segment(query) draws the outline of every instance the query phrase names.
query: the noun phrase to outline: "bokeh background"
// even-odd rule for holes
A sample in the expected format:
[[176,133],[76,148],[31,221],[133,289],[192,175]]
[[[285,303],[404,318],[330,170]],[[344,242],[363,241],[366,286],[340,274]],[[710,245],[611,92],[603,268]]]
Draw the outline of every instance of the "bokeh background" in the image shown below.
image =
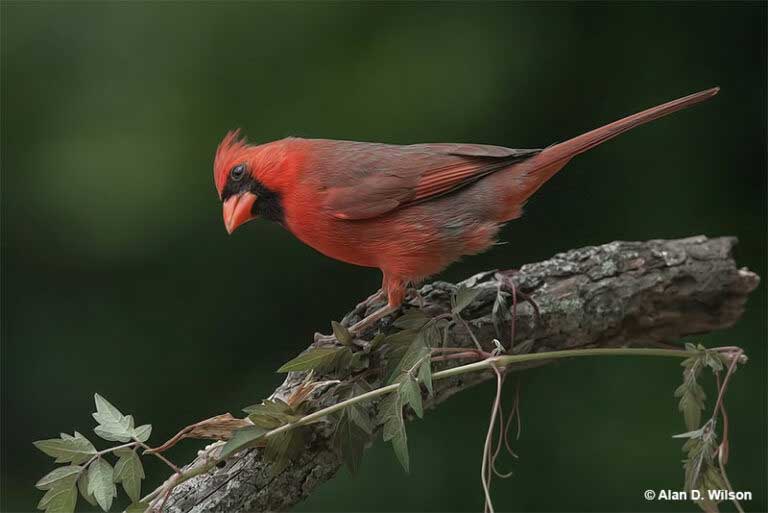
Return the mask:
[[[215,145],[227,130],[240,126],[253,142],[292,135],[401,143],[458,141],[540,148],[641,109],[718,84],[723,90],[713,101],[636,130],[575,160],[532,199],[524,216],[502,232],[507,244],[451,267],[440,277],[453,281],[487,268],[513,268],[565,249],[619,239],[673,238],[697,234],[739,236],[738,262],[766,276],[766,3],[690,4],[343,3],[2,2],[2,510],[32,511],[40,495],[32,485],[52,464],[31,442],[75,429],[92,434],[92,393],[99,392],[142,423],[153,423],[156,443],[192,422],[261,400],[282,380],[274,371],[379,284],[379,272],[335,262],[304,246],[279,227],[261,220],[227,237],[211,176]],[[685,429],[672,394],[681,377],[678,362],[631,358],[569,361],[524,373],[522,400],[523,428],[514,478],[496,483],[494,494],[499,511],[688,511],[690,503],[646,503],[643,490],[682,488],[680,442],[669,437]],[[413,473],[404,476],[389,446],[379,443],[367,452],[359,475],[352,477],[344,470],[299,507],[298,511],[472,511],[482,507],[479,464],[492,391],[490,384],[464,393],[409,427]],[[732,433],[731,479],[736,489],[754,492],[748,511],[766,511],[766,286],[754,292],[743,320],[731,329],[695,339],[709,345],[743,345],[752,359],[733,382],[728,399]],[[166,477],[166,469],[148,462],[146,490]],[[189,460],[200,445],[189,441],[171,455],[178,462]]]

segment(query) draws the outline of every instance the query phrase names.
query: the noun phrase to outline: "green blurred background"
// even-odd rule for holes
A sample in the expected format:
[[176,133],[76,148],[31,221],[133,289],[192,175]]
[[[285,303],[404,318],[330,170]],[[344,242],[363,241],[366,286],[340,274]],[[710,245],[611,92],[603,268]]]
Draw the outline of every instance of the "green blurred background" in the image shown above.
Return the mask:
[[[456,280],[487,268],[513,268],[569,248],[621,239],[673,238],[697,234],[739,236],[738,263],[766,275],[766,4],[629,4],[159,3],[16,3],[2,2],[2,229],[3,233],[2,506],[5,511],[31,511],[40,495],[32,485],[52,464],[31,442],[75,429],[92,434],[92,393],[99,392],[142,423],[152,422],[157,443],[189,423],[261,400],[282,381],[274,371],[379,284],[379,272],[335,262],[304,246],[278,226],[258,221],[227,237],[212,180],[212,160],[216,144],[227,130],[240,126],[253,142],[292,135],[401,143],[458,141],[540,148],[649,106],[718,84],[723,90],[713,101],[634,131],[575,160],[528,204],[526,216],[503,230],[505,245],[451,267],[440,278]],[[628,359],[570,361],[525,373],[522,398],[523,429],[514,478],[495,483],[495,504],[500,511],[687,511],[692,504],[644,501],[644,489],[682,488],[681,444],[669,436],[685,430],[672,393],[681,378],[677,361]],[[360,474],[351,478],[345,469],[296,509],[300,511],[468,511],[482,508],[479,465],[492,389],[489,384],[458,396],[409,428],[413,473],[404,476],[389,447],[379,443],[367,452]],[[728,400],[732,433],[730,476],[736,489],[754,492],[747,511],[766,511],[766,296],[764,283],[754,294],[743,320],[730,330],[697,338],[708,345],[743,345],[752,359],[734,380]],[[189,441],[171,455],[178,463],[190,459],[200,445]],[[146,491],[168,475],[149,461]]]

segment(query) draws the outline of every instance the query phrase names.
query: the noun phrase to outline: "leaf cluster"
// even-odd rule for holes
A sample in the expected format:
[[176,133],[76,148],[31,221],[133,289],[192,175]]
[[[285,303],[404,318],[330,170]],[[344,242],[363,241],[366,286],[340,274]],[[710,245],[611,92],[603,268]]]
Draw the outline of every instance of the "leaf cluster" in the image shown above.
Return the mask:
[[[358,402],[345,407],[337,417],[331,443],[334,450],[353,475],[358,471],[364,449],[371,440],[375,430],[375,426],[366,408]],[[368,392],[372,389],[369,384],[363,380],[356,380],[340,389],[337,394],[340,401],[347,400]]]
[[[403,408],[409,407],[420,419],[424,413],[422,389],[423,384],[428,396],[433,394],[431,357],[432,349],[443,345],[443,330],[448,322],[444,319],[432,319],[419,310],[411,310],[395,321],[394,325],[401,330],[377,340],[376,349],[389,384],[399,384],[397,392],[389,395],[380,402],[378,407],[377,424],[381,425],[383,440],[391,443],[396,456],[406,472],[410,471],[410,462]],[[457,303],[455,296],[453,301],[456,311],[472,302],[466,292]]]
[[724,357],[717,351],[708,349],[700,344],[696,345],[687,342],[686,349],[692,355],[680,363],[683,368],[683,383],[675,390],[675,396],[680,398],[679,409],[683,414],[688,432],[677,435],[674,437],[687,439],[682,449],[687,455],[683,462],[685,474],[685,487],[686,491],[699,490],[701,499],[695,502],[706,512],[717,511],[717,503],[710,500],[708,496],[708,490],[723,490],[728,488],[727,483],[717,463],[719,444],[715,426],[716,416],[701,425],[701,414],[705,407],[706,394],[698,381],[702,371],[707,368],[717,374],[725,368]]
[[[391,441],[396,454],[403,467],[408,471],[409,461],[403,407],[410,407],[418,417],[423,417],[422,383],[430,396],[433,392],[431,361],[431,349],[443,345],[443,331],[448,321],[431,319],[419,309],[411,309],[394,321],[395,332],[387,335],[380,334],[358,351],[347,329],[337,323],[332,323],[334,334],[343,346],[312,348],[283,365],[277,372],[312,371],[320,373],[358,372],[374,365],[384,376],[387,383],[399,383],[398,391],[382,401],[376,423],[369,418],[366,409],[357,404],[350,405],[336,416],[332,446],[353,474],[359,467],[363,452],[375,431],[375,424],[382,425],[384,441]],[[255,445],[269,430],[293,421],[288,418],[274,419],[275,405],[266,403],[245,409],[254,425],[237,431],[221,453],[226,456],[246,445]],[[452,298],[452,311],[458,313],[473,301],[480,291],[461,286]],[[341,402],[361,394],[371,388],[364,379],[355,379],[350,386],[339,386],[336,394]],[[252,418],[256,408],[261,418]]]
[[724,490],[729,488],[717,462],[719,444],[714,421],[710,420],[698,429],[677,435],[674,437],[687,439],[682,448],[686,455],[683,464],[685,475],[685,491],[699,490],[701,499],[697,503],[705,512],[717,511],[716,502],[709,500],[708,490]]
[[701,414],[705,407],[706,394],[698,381],[702,370],[708,367],[714,372],[719,372],[724,369],[723,357],[716,351],[710,350],[701,345],[687,343],[686,350],[692,353],[692,356],[682,361],[683,373],[683,382],[675,391],[675,397],[679,397],[679,409],[683,414],[686,426],[689,431],[697,429],[701,422]]
[[[72,436],[62,432],[58,438],[37,441],[33,443],[39,450],[54,458],[55,463],[67,463],[68,465],[57,467],[38,481],[35,486],[46,492],[36,506],[47,513],[72,513],[75,509],[79,493],[90,505],[97,505],[106,512],[110,509],[117,494],[117,484],[121,484],[126,494],[135,506],[133,511],[144,511],[147,505],[140,503],[141,481],[145,476],[142,463],[137,449],[147,441],[151,433],[151,424],[135,427],[133,417],[122,413],[99,394],[94,395],[96,410],[92,415],[98,424],[94,429],[95,434],[107,441],[124,443],[100,452],[82,433],[76,432]],[[118,458],[114,468],[106,457],[109,453]]]
[[352,372],[357,372],[368,367],[368,350],[357,351],[351,333],[342,325],[334,321],[332,327],[335,336],[343,345],[336,347],[315,347],[308,350],[281,366],[277,372],[282,373],[292,372],[311,371],[321,374],[338,374],[345,376]]
[[[444,331],[451,322],[443,318],[433,319],[420,310],[414,309],[408,311],[396,320],[394,326],[400,330],[386,336],[380,335],[371,342],[370,351],[375,353],[389,384],[399,383],[397,392],[386,396],[378,405],[377,424],[382,426],[382,437],[385,442],[391,442],[395,454],[405,471],[409,471],[410,461],[403,410],[408,407],[421,419],[424,413],[422,384],[429,396],[433,396],[431,349],[443,346],[445,341]],[[481,290],[467,287],[461,284],[451,298],[452,315],[457,316],[475,300]]]
[[252,425],[235,430],[220,452],[220,457],[225,458],[235,453],[251,447],[265,446],[265,459],[270,462],[272,475],[276,475],[284,470],[292,460],[296,458],[303,450],[309,438],[309,431],[307,426],[300,426],[266,437],[267,433],[286,425],[300,421],[306,414],[306,394],[302,394],[302,399],[292,404],[276,398],[264,400],[259,404],[252,405],[244,408]]
[[467,287],[465,284],[460,284],[451,298],[452,313],[455,315],[458,314],[470,305],[477,297],[482,290],[483,289]]

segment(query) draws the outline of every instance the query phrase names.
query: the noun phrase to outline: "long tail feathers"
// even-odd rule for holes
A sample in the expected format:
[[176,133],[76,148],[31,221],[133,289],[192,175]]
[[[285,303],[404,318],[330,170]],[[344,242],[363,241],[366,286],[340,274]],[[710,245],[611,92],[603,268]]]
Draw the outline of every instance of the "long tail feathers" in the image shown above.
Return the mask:
[[567,141],[548,147],[538,155],[525,162],[527,174],[534,178],[526,198],[532,194],[571,159],[578,154],[585,152],[627,131],[649,122],[704,101],[716,95],[720,87],[715,87],[680,98],[642,111],[578,136]]

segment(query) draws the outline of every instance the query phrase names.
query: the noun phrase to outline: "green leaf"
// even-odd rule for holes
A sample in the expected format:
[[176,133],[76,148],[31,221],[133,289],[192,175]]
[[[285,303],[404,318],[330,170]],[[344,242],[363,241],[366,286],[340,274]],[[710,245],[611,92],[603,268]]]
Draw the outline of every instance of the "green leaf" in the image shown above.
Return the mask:
[[717,490],[724,490],[728,488],[726,484],[720,471],[715,467],[711,465],[705,473],[703,479],[706,489]]
[[427,347],[441,347],[443,344],[443,332],[439,322],[431,322],[423,327],[421,334]]
[[[348,419],[369,434],[373,434],[375,427],[368,410],[360,403],[356,403],[348,406],[342,411],[341,415],[346,415]],[[361,378],[355,380],[346,382],[341,384],[335,389],[334,394],[337,398],[339,402],[354,398],[371,391],[371,385]]]
[[425,342],[425,334],[422,329],[413,340],[411,344],[390,373],[389,384],[397,381],[402,373],[410,371],[421,359],[426,357],[430,353],[430,349]]
[[362,351],[359,351],[352,353],[352,357],[349,368],[354,372],[358,372],[367,369],[369,365],[369,360],[370,356],[366,353]]
[[459,313],[472,303],[482,290],[478,288],[468,288],[462,283],[457,289],[454,297],[452,311],[454,315]]
[[387,406],[388,411],[382,432],[382,437],[385,442],[390,441],[399,434],[404,424],[402,413],[402,403],[398,393],[393,402],[392,400]]
[[375,429],[369,416],[366,410],[357,404],[353,404],[347,408],[347,413],[349,420],[368,434],[373,434]]
[[684,416],[686,427],[691,431],[701,424],[701,413],[704,408],[703,402],[699,400],[692,394],[687,394],[682,397],[680,404]]
[[343,371],[351,369],[353,364],[353,353],[349,347],[343,347],[345,348],[340,348],[332,362],[326,367],[321,367],[321,370],[331,371],[334,370],[341,370]]
[[[395,403],[400,401],[399,393],[395,392],[386,395],[378,404],[378,413],[376,419],[376,425],[384,426],[395,412]],[[388,439],[383,440],[388,442]]]
[[410,329],[405,329],[387,336],[382,340],[381,345],[385,345],[394,348],[401,347],[406,348],[411,345],[420,332],[420,330]]
[[59,439],[50,439],[37,441],[33,443],[37,448],[46,454],[55,458],[56,463],[68,463],[79,464],[85,462],[97,453],[96,449],[91,442],[80,433],[76,432],[74,437],[63,433]]
[[407,436],[402,411],[402,401],[400,393],[395,393],[382,400],[380,404],[380,413],[379,417],[383,420],[384,425],[382,431],[384,441],[391,441],[394,450],[398,459],[406,472],[409,472],[409,459],[407,443]]
[[149,423],[138,427],[133,430],[132,437],[143,443],[147,441],[151,435],[152,427]]
[[705,361],[706,365],[712,369],[712,371],[717,372],[724,370],[724,364],[722,355],[716,351],[708,350],[706,352]]
[[278,427],[286,423],[275,417],[270,415],[259,413],[254,413],[248,416],[248,418],[255,426],[263,429],[267,431]]
[[95,498],[92,494],[88,492],[88,472],[82,472],[77,482],[77,487],[81,495],[90,505],[95,506],[97,505]]
[[92,414],[93,418],[100,424],[93,430],[98,436],[108,441],[127,442],[132,439],[134,426],[132,415],[125,416],[114,406],[101,396],[95,393],[94,397],[97,412]]
[[681,366],[686,368],[690,368],[694,367],[698,365],[700,360],[696,355],[695,357],[691,357],[683,360],[680,364]]
[[701,386],[694,381],[687,381],[677,389],[675,395],[680,397],[679,409],[683,414],[686,426],[689,431],[694,431],[699,427],[701,420],[701,414],[705,406],[704,403],[706,396]]
[[221,450],[220,454],[220,458],[225,458],[247,446],[251,443],[259,439],[272,428],[267,428],[260,426],[254,425],[235,430],[232,437],[228,440]]
[[145,476],[141,461],[135,450],[128,450],[121,453],[118,461],[114,469],[114,482],[121,482],[126,493],[133,503],[138,502],[141,497],[141,481]]
[[64,489],[58,488],[52,488],[44,492],[43,496],[40,500],[37,505],[37,509],[44,510],[48,504],[56,494],[61,492]]
[[271,474],[273,477],[283,471],[293,459],[303,451],[306,441],[306,433],[305,429],[300,427],[272,436],[268,438],[265,450],[265,458],[272,463]]
[[427,354],[422,364],[420,365],[418,373],[418,378],[421,383],[423,383],[429,394],[430,397],[434,395],[432,379],[431,356]]
[[353,342],[353,338],[351,334],[348,329],[337,322],[332,320],[331,324],[334,335],[337,340],[341,343],[346,346],[350,346]]
[[117,423],[121,422],[124,417],[125,417],[118,409],[97,393],[93,395],[97,411],[92,414],[94,419],[100,424],[107,424],[112,422]]
[[301,417],[295,414],[290,406],[280,399],[268,399],[259,404],[249,406],[242,410],[249,414],[249,420],[255,425],[270,430],[285,424],[298,421]]
[[38,509],[44,509],[46,513],[71,513],[75,510],[77,499],[77,492],[74,484],[64,487],[58,487],[48,490],[37,505]]
[[258,404],[251,405],[243,409],[243,411],[250,414],[255,413],[259,414],[280,415],[291,414],[293,409],[285,402],[276,398],[274,399],[267,399]]
[[[675,391],[675,396],[680,398],[678,407],[683,414],[686,426],[689,431],[693,431],[697,429],[701,421],[701,414],[705,406],[704,403],[706,396],[702,387],[698,384],[697,379],[702,369],[706,364],[706,351],[695,350],[697,354],[685,360],[682,364],[684,368],[683,373],[683,382]],[[690,345],[686,345],[687,348],[690,352]]]
[[419,418],[423,418],[423,406],[420,388],[417,382],[413,376],[408,373],[400,385],[399,392],[402,398],[403,405],[410,405],[411,407]]
[[41,490],[47,490],[56,487],[56,488],[67,487],[75,484],[78,475],[84,468],[76,464],[67,466],[58,467],[39,480],[35,485],[35,487]]
[[[697,490],[702,492],[702,498],[706,497],[708,489],[722,489],[726,488],[721,481],[719,471],[716,464],[719,444],[715,430],[715,421],[708,421],[700,429],[693,433],[686,433],[682,435],[690,435],[683,446],[683,450],[687,452],[687,457],[684,461],[685,479],[685,487],[686,491]],[[716,511],[716,508],[707,509],[707,504],[712,507],[713,503],[705,503],[705,501],[697,501],[698,505],[707,511]]]
[[112,467],[104,458],[99,458],[89,465],[88,474],[88,485],[87,492],[93,495],[97,503],[105,512],[109,510],[112,504],[113,499],[116,495],[117,491],[114,482],[114,472]]
[[386,338],[386,335],[380,332],[374,336],[367,348],[366,347],[366,352],[370,353],[374,352],[379,349]]
[[425,313],[418,309],[411,309],[406,312],[394,322],[394,326],[401,329],[413,329],[417,330],[422,328],[430,319]]
[[133,428],[130,416],[125,418],[125,421],[121,423],[116,423],[100,424],[94,428],[94,433],[98,436],[107,441],[124,442],[129,442],[132,438],[133,432]]
[[314,348],[307,351],[286,363],[278,369],[278,373],[302,371],[321,368],[332,363],[338,355],[339,351],[349,350],[345,347],[330,348],[324,347],[319,348]]
[[137,502],[132,504],[126,509],[124,513],[145,513],[149,507],[149,503],[141,502]]
[[699,428],[699,429],[678,434],[672,436],[672,438],[699,438],[702,436],[703,432],[703,428]]
[[[342,459],[352,474],[357,473],[369,435],[359,427],[356,423],[351,421],[345,411],[342,415],[335,429],[332,440],[332,446],[336,452]],[[350,407],[349,412],[354,411]]]
[[395,453],[403,468],[406,473],[409,473],[409,451],[407,443],[407,437],[404,428],[402,434],[392,439],[392,445]]

